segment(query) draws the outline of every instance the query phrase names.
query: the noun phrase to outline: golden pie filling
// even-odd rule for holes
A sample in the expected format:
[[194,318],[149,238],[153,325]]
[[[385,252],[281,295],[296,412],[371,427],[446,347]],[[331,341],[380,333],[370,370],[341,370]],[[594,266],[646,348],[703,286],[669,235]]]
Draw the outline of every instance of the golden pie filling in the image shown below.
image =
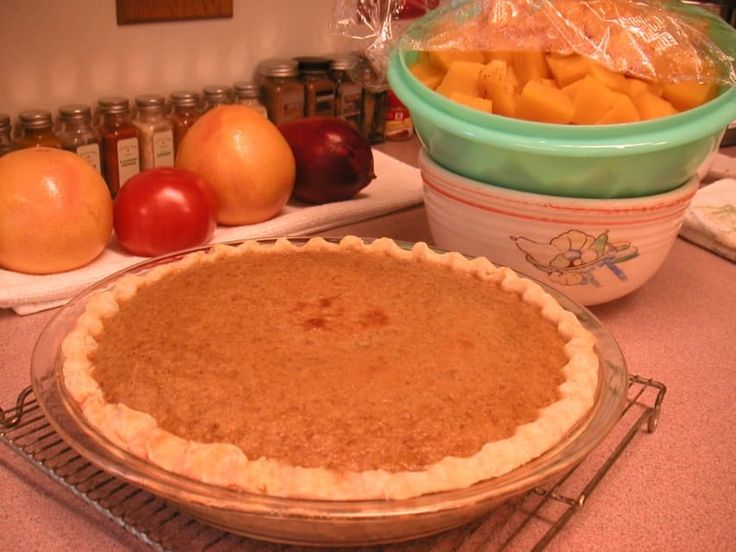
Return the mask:
[[[92,303],[65,345],[65,382],[90,422],[119,445],[170,470],[208,482],[277,495],[328,498],[401,498],[467,484],[498,475],[532,459],[557,441],[590,409],[598,377],[592,338],[539,287],[484,261],[469,262],[458,255],[440,256],[420,247],[408,253],[386,239],[369,246],[349,238],[338,246],[319,240],[300,248],[283,241],[274,246],[217,247],[215,252],[124,282]],[[469,483],[467,474],[452,474],[453,468],[475,474]]]

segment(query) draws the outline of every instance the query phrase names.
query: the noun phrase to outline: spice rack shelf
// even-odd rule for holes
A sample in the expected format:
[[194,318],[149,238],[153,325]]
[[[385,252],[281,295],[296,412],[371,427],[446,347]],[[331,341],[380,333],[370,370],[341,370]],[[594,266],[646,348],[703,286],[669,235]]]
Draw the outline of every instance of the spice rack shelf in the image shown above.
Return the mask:
[[[53,429],[42,413],[30,387],[19,393],[14,405],[6,410],[0,409],[0,441],[68,491],[157,551],[186,551],[219,552],[229,550],[268,552],[285,552],[301,548],[260,542],[216,529],[182,513],[159,498],[103,472],[78,455]],[[593,492],[633,439],[643,433],[651,433],[656,429],[666,391],[665,384],[633,374],[630,378],[626,405],[615,428],[601,445],[572,470],[519,497],[510,500],[475,522],[420,540],[386,546],[392,552],[427,551],[463,548],[487,552],[518,550],[542,551],[590,499]]]

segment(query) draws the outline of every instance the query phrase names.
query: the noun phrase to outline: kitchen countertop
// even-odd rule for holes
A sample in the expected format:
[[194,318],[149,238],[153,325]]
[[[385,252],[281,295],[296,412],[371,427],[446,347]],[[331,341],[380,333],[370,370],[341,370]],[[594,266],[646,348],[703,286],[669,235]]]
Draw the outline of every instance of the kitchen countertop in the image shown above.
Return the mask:
[[[583,507],[549,546],[548,550],[736,550],[736,425],[731,422],[736,386],[736,265],[679,238],[662,268],[642,289],[611,303],[591,308],[619,343],[631,372],[665,383],[668,389],[659,426],[655,433],[639,432]],[[150,550],[147,546],[92,509],[0,444],[0,550],[69,550]],[[28,366],[33,344],[52,311],[21,317],[8,310],[0,310],[0,407],[9,408],[20,390],[29,384]],[[326,235],[356,234],[367,236],[385,236],[408,241],[431,241],[422,206],[322,233]],[[415,163],[416,141],[383,144],[379,149],[410,163]],[[282,550],[275,546],[245,546],[245,550]],[[456,546],[440,540],[437,549],[454,550]],[[522,537],[518,540],[522,546],[530,544]],[[461,550],[476,550],[467,543]]]

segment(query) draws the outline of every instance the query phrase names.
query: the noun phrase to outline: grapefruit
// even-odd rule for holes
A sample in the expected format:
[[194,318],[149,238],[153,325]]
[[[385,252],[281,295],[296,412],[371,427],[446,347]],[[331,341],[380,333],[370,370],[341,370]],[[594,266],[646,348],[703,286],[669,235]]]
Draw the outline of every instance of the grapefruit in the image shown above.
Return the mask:
[[0,158],[0,267],[20,272],[40,274],[60,272],[77,268],[90,262],[104,250],[112,232],[112,201],[104,179],[86,160],[71,152],[52,148],[38,147],[15,151]]
[[246,106],[238,105],[224,105],[212,109],[197,120],[184,137],[177,152],[175,166],[198,174],[211,185],[218,202],[217,222],[226,225],[241,225],[257,223],[270,219],[279,213],[289,199],[294,185],[296,172],[294,156],[289,145],[276,126],[261,115]]

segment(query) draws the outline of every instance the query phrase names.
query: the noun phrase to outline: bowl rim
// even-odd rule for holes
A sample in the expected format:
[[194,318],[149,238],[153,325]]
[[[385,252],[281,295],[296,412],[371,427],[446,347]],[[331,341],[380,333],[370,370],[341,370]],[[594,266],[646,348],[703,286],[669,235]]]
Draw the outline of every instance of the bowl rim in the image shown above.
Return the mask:
[[736,88],[728,87],[716,98],[696,108],[667,117],[634,123],[603,125],[566,125],[534,122],[481,112],[452,101],[426,86],[409,71],[406,59],[417,52],[395,49],[390,53],[388,67],[388,80],[392,89],[413,115],[429,120],[444,131],[459,137],[522,152],[573,157],[614,157],[626,154],[655,152],[690,143],[725,130],[728,124],[736,118]]
[[[428,174],[437,187],[436,179],[454,184],[475,193],[486,195],[492,194],[504,200],[527,204],[543,204],[545,208],[556,209],[565,209],[577,211],[594,211],[604,213],[614,210],[641,210],[650,211],[675,206],[691,200],[700,186],[701,178],[696,174],[678,187],[662,192],[643,196],[604,198],[561,196],[524,191],[477,180],[452,172],[433,159],[423,147],[419,152],[418,163],[423,182],[426,187]],[[439,184],[440,189],[446,187]]]

